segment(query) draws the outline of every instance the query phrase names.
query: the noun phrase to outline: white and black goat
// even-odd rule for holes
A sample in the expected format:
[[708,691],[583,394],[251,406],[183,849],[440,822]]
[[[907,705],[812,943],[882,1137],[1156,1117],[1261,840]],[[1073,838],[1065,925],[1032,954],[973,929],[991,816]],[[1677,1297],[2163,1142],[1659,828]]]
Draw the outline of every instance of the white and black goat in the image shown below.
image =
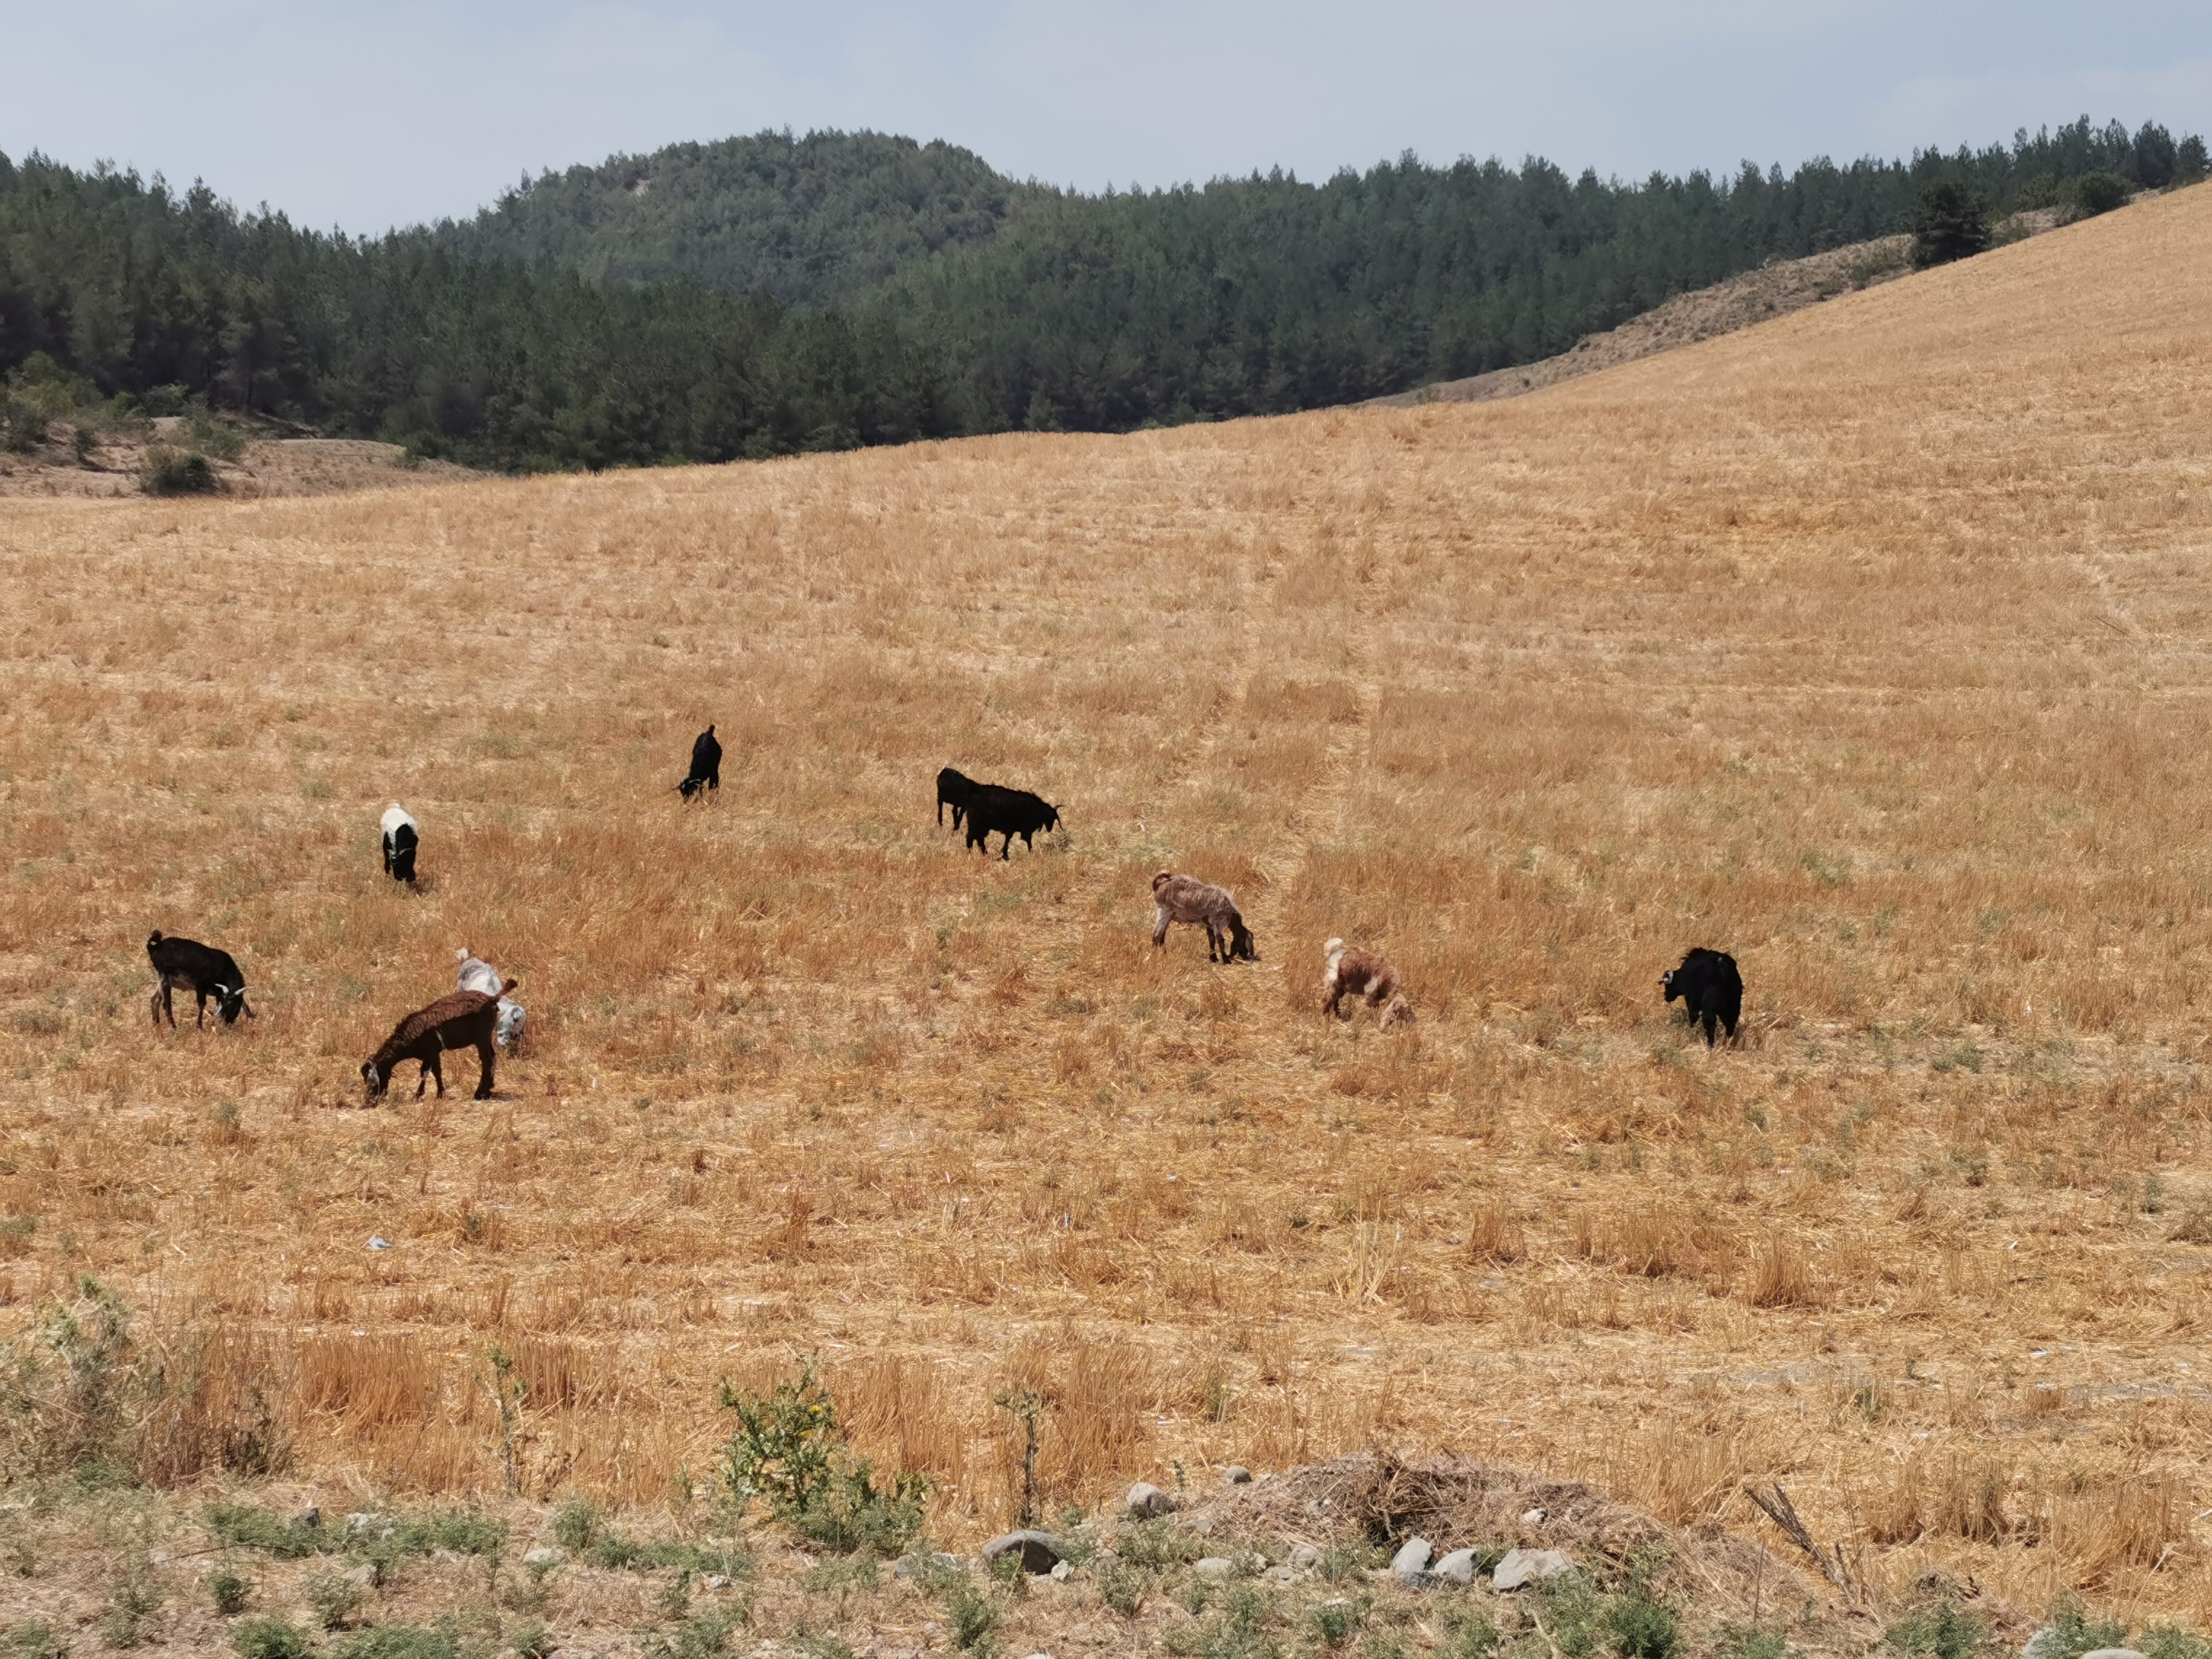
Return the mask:
[[412,884],[416,879],[415,866],[419,843],[419,826],[416,819],[398,802],[390,804],[381,817],[383,866],[386,872],[396,879]]

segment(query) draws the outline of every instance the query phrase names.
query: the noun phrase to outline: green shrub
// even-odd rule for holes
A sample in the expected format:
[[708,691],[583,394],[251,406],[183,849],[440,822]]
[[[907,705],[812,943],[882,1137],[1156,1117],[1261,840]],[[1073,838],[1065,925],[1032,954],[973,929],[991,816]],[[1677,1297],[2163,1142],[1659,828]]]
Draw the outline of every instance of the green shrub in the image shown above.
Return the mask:
[[707,1608],[684,1620],[670,1640],[663,1644],[662,1651],[672,1659],[713,1659],[727,1652],[732,1634],[745,1621],[744,1611],[727,1607]]
[[1097,1572],[1097,1580],[1102,1600],[1109,1609],[1126,1620],[1134,1620],[1140,1613],[1152,1581],[1150,1575],[1121,1559],[1110,1558]]
[[553,1518],[552,1529],[556,1542],[572,1551],[581,1551],[592,1544],[601,1530],[605,1518],[601,1511],[587,1499],[579,1497],[568,1499],[557,1509]]
[[77,1298],[69,1304],[48,1304],[31,1332],[0,1350],[0,1475],[11,1462],[25,1474],[73,1474],[82,1482],[100,1484],[135,1479],[136,1449],[131,1431],[131,1407],[138,1390],[127,1310],[120,1299],[87,1276],[79,1280]]
[[1144,1521],[1121,1532],[1115,1541],[1115,1552],[1121,1560],[1133,1567],[1156,1571],[1182,1565],[1199,1558],[1199,1542],[1188,1530],[1164,1517]]
[[510,1637],[509,1646],[518,1659],[546,1659],[556,1650],[552,1638],[543,1623],[533,1620],[517,1626]]
[[416,1626],[388,1626],[367,1628],[348,1637],[331,1650],[331,1659],[458,1659],[458,1644],[453,1634],[442,1630]]
[[308,1659],[311,1650],[307,1636],[290,1623],[276,1619],[255,1619],[243,1622],[232,1632],[232,1645],[242,1659]]
[[2099,216],[2126,204],[2133,193],[2129,181],[2111,172],[2084,173],[2071,182],[2068,193],[2072,216],[2078,219]]
[[2124,1620],[2098,1620],[2091,1617],[2083,1601],[2071,1595],[2061,1597],[2051,1609],[2049,1622],[2050,1636],[2039,1646],[2039,1650],[2070,1659],[2094,1650],[2125,1646],[2130,1627]]
[[226,1568],[210,1577],[208,1587],[211,1602],[217,1613],[226,1617],[234,1616],[243,1610],[249,1598],[252,1588],[249,1581]]
[[991,1653],[999,1615],[997,1603],[963,1576],[951,1585],[945,1597],[945,1609],[951,1624],[954,1640],[959,1650],[978,1655],[981,1659]]
[[65,1659],[69,1650],[66,1643],[55,1636],[48,1625],[33,1621],[17,1625],[0,1633],[0,1655],[8,1659]]
[[145,1623],[163,1601],[162,1592],[143,1562],[132,1564],[113,1589],[99,1623],[103,1640],[109,1647],[122,1650],[137,1646],[146,1639]]
[[1778,1630],[1761,1626],[1723,1625],[1717,1633],[1715,1649],[1718,1659],[1787,1659],[1790,1650],[1784,1633]]
[[1680,1644],[1680,1624],[1675,1613],[1640,1585],[1634,1586],[1607,1601],[1602,1622],[1611,1635],[1613,1650],[1625,1659],[1672,1659]]
[[1988,1626],[1980,1617],[1960,1607],[1954,1600],[1948,1597],[1892,1625],[1883,1634],[1887,1645],[1916,1659],[1968,1659],[1988,1638]]
[[1333,1650],[1345,1645],[1364,1621],[1365,1607],[1348,1598],[1338,1597],[1325,1601],[1313,1609],[1310,1620],[1315,1637],[1324,1648]]
[[780,1383],[766,1396],[744,1395],[725,1382],[720,1391],[721,1406],[737,1414],[738,1427],[722,1450],[728,1492],[739,1505],[756,1495],[765,1498],[775,1518],[823,1547],[846,1553],[864,1549],[885,1556],[898,1555],[920,1534],[928,1481],[918,1473],[901,1471],[879,1487],[869,1460],[853,1452],[836,1427],[834,1401],[818,1382],[810,1360],[797,1376]]
[[1436,1650],[1438,1659],[1487,1659],[1498,1650],[1502,1636],[1495,1622],[1486,1612],[1464,1608],[1446,1616],[1447,1639]]
[[182,428],[183,447],[214,459],[235,460],[244,451],[246,438],[235,428],[217,419],[204,410],[198,410],[187,417]]
[[365,1588],[350,1577],[325,1570],[313,1576],[306,1586],[308,1600],[324,1629],[337,1629],[348,1622],[367,1598]]
[[206,457],[158,444],[148,447],[141,471],[142,485],[149,495],[166,496],[218,493],[222,484]]
[[2147,1628],[2138,1636],[2135,1645],[2149,1659],[2212,1659],[2212,1643],[2186,1626],[2157,1626]]
[[295,1559],[343,1548],[343,1540],[337,1529],[303,1526],[259,1505],[216,1503],[207,1504],[202,1510],[202,1522],[219,1542],[259,1550],[278,1559]]

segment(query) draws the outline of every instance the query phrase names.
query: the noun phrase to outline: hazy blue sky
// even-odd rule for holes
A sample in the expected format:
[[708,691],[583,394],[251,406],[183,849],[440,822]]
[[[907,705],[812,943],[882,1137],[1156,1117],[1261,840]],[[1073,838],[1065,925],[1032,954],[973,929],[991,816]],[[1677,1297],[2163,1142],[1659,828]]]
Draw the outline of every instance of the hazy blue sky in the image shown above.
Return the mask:
[[307,222],[363,231],[473,210],[524,172],[768,127],[867,127],[963,143],[1006,172],[1086,187],[1170,183],[1280,165],[1311,178],[1413,150],[1427,160],[1543,153],[1567,167],[1624,175],[1875,153],[1990,140],[2084,113],[2212,133],[2212,5],[2160,0],[2107,9],[2070,0],[1818,0],[1796,6],[1750,0],[1380,0],[1321,5],[1304,0],[1064,0],[754,4],[654,0],[633,3],[362,3],[331,0],[112,0],[96,8],[0,0],[0,150],[88,164],[104,157],[184,184],[198,175],[244,206],[265,200]]

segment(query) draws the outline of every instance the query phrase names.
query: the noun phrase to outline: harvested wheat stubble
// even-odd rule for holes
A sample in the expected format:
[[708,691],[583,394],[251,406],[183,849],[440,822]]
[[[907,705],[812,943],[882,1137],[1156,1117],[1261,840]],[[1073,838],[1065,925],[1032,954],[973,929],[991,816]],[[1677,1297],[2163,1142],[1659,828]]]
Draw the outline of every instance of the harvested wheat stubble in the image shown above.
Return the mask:
[[[1765,1534],[1737,1486],[1780,1478],[1815,1538],[1849,1542],[1877,1595],[1941,1569],[2037,1609],[2063,1588],[2201,1622],[2212,1612],[2212,1404],[2205,1397],[2212,1200],[2210,776],[2175,759],[2210,750],[2212,191],[2195,189],[1510,403],[1352,411],[1110,438],[1025,435],[748,466],[463,483],[352,498],[7,507],[1,550],[0,905],[0,1330],[21,1333],[91,1271],[175,1350],[234,1371],[210,1401],[270,1393],[300,1470],[429,1494],[504,1489],[487,1347],[544,1343],[514,1436],[518,1484],[648,1504],[714,1463],[720,1377],[762,1387],[812,1351],[870,1455],[934,1475],[932,1525],[962,1544],[1004,1528],[1022,1496],[1021,1447],[996,1396],[1038,1391],[1047,1511],[1234,1462],[1277,1470],[1381,1443],[1547,1471],[1681,1525]],[[402,1010],[443,990],[463,940],[533,988],[533,1043],[491,1099],[359,1110],[358,1064]],[[149,1036],[143,939],[154,926],[221,941],[258,988],[252,1030]],[[1070,803],[1066,842],[988,870],[935,822],[930,781],[948,760]],[[1150,945],[1150,877],[1188,869],[1237,893],[1263,960],[1210,968],[1197,940]],[[1321,941],[1370,940],[1401,969],[1422,1022],[1402,1034],[1318,1019]],[[1752,1040],[1707,1054],[1661,1003],[1656,977],[1697,943],[1742,963]],[[375,813],[397,798],[438,828],[426,890],[402,893],[376,868]],[[668,758],[712,719],[745,787],[685,813],[668,789]],[[167,1476],[238,1436],[210,1421],[179,1437]],[[498,570],[497,596],[457,594],[456,568]]]

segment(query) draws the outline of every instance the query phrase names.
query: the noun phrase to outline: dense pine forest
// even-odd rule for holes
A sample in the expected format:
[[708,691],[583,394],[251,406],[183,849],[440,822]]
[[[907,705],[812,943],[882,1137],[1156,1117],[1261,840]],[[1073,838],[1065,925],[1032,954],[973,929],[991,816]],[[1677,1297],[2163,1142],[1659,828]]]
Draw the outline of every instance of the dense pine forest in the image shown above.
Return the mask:
[[63,396],[151,409],[204,402],[511,471],[717,460],[1020,428],[1108,430],[1326,405],[1540,358],[1675,295],[1759,264],[1899,231],[1931,184],[1962,191],[1992,210],[2102,201],[2203,176],[2203,140],[2086,120],[1984,149],[1680,179],[1573,179],[1549,162],[1389,163],[1313,185],[1277,173],[1164,191],[1085,195],[1006,179],[965,150],[870,134],[757,135],[527,179],[474,219],[364,240],[301,230],[280,213],[240,214],[202,185],[180,193],[131,173],[0,158],[0,366],[10,389],[1,422],[20,436]]

